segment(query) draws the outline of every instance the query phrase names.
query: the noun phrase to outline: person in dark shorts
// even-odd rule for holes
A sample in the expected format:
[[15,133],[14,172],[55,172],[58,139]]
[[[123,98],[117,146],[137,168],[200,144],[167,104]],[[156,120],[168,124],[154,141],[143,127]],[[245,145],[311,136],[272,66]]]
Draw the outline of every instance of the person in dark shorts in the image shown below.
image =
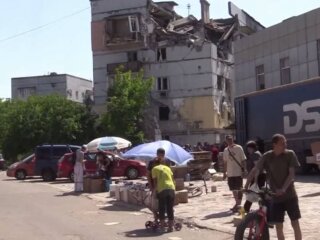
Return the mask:
[[291,224],[294,230],[295,240],[302,240],[302,235],[299,222],[301,216],[297,194],[294,185],[295,167],[299,166],[298,160],[294,151],[287,149],[287,144],[285,136],[280,134],[275,134],[272,138],[273,150],[266,152],[258,162],[256,166],[252,170],[248,176],[245,188],[247,189],[256,174],[263,169],[266,170],[268,181],[271,189],[275,194],[272,200],[271,206],[269,210],[270,214],[268,221],[276,225],[277,236],[279,240],[284,240],[283,224],[286,211],[291,221]]
[[[250,141],[246,144],[247,156],[247,162],[246,166],[247,168],[247,172],[251,172],[251,171],[255,166],[260,159],[261,159],[262,155],[258,149],[258,147],[255,141]],[[265,186],[266,179],[266,175],[264,171],[260,172],[258,172],[254,179],[251,183],[250,186],[256,183],[260,189]],[[244,207],[245,212],[247,213],[249,212],[252,205],[252,202],[246,200]]]
[[243,175],[245,174],[246,164],[246,157],[243,150],[241,146],[234,143],[233,138],[231,135],[226,136],[226,141],[228,145],[224,150],[223,154],[224,166],[224,178],[227,177],[229,189],[233,192],[233,196],[235,200],[235,204],[230,210],[234,212],[238,212],[238,211],[241,206],[242,198],[242,194],[241,190],[243,186]]

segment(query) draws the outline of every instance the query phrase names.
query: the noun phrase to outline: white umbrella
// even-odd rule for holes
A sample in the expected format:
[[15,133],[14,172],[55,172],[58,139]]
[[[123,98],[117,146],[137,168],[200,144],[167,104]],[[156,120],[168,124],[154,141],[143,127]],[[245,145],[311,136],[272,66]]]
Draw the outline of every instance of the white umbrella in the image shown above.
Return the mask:
[[93,140],[87,144],[87,149],[89,152],[93,152],[99,150],[113,150],[118,149],[116,150],[127,148],[131,146],[132,145],[131,142],[125,139],[119,137],[115,137],[111,136],[112,137],[105,137],[97,138]]

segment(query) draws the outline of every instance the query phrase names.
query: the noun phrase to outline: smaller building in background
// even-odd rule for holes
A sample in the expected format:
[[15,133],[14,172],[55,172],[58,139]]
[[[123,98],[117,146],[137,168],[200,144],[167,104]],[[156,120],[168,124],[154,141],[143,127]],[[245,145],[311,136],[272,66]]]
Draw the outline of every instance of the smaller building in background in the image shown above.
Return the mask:
[[26,100],[29,96],[34,95],[45,95],[58,94],[64,96],[68,99],[76,102],[83,103],[85,98],[92,97],[93,89],[92,81],[82,78],[74,76],[67,74],[63,74],[51,73],[48,75],[36,76],[13,78],[11,79],[12,99],[19,99]]
[[234,45],[235,71],[235,96],[241,95],[266,89],[297,82],[320,76],[320,7],[304,14],[287,19],[275,25],[257,32],[249,36],[246,36],[236,41]]

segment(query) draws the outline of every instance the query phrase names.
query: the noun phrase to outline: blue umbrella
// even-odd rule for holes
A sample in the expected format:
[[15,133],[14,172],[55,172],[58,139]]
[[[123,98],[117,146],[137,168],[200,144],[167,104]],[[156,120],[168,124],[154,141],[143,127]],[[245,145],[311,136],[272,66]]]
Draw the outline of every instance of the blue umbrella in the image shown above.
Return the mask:
[[133,148],[122,155],[123,157],[128,158],[136,157],[139,158],[154,158],[156,157],[156,153],[158,148],[163,148],[165,151],[165,157],[178,165],[185,165],[188,161],[193,160],[193,156],[178,145],[171,142],[170,141],[162,140],[163,141],[158,141],[139,145]]

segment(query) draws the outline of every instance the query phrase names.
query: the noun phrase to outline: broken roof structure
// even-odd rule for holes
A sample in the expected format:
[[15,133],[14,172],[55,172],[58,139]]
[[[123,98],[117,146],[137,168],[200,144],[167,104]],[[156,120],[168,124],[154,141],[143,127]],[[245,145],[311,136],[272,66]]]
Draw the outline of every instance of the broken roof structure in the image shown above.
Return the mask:
[[[189,44],[197,46],[197,45],[201,46],[204,41],[214,43],[218,48],[218,55],[222,58],[226,58],[226,54],[223,53],[227,50],[231,50],[227,43],[229,39],[233,38],[235,33],[238,32],[244,34],[248,34],[264,28],[261,24],[245,12],[239,9],[229,1],[229,12],[232,17],[225,19],[209,19],[209,4],[207,0],[200,0],[202,14],[202,19],[199,20],[192,15],[186,17],[182,17],[174,11],[174,7],[178,5],[176,2],[172,1],[158,2],[154,2],[150,0],[149,10],[150,16],[155,25],[156,42],[157,42],[164,46],[164,40],[166,45]],[[244,21],[240,22],[238,16],[240,15],[242,19],[245,18],[252,21],[246,21],[251,25],[247,25]]]

